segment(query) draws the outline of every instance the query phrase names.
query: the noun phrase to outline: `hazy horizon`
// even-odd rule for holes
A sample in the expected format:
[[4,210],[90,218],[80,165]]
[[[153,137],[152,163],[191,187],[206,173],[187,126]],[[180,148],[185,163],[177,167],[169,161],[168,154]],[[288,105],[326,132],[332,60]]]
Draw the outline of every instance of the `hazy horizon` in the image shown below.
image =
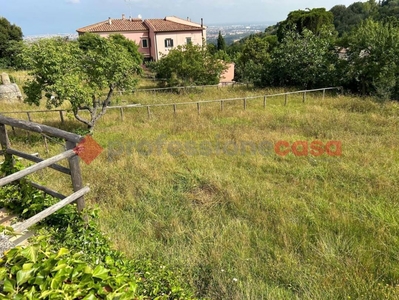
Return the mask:
[[323,2],[312,0],[215,0],[175,0],[173,5],[164,5],[165,1],[157,0],[150,1],[140,0],[63,0],[59,1],[43,0],[39,2],[26,0],[13,0],[2,3],[0,15],[21,28],[25,36],[56,34],[75,34],[76,29],[112,18],[121,18],[122,14],[135,17],[141,15],[143,19],[154,18],[162,18],[173,15],[182,18],[190,17],[193,22],[199,22],[203,17],[205,26],[244,24],[274,24],[285,19],[290,11],[300,9],[324,7],[328,10],[337,4],[349,5],[357,1],[345,0],[328,0]]

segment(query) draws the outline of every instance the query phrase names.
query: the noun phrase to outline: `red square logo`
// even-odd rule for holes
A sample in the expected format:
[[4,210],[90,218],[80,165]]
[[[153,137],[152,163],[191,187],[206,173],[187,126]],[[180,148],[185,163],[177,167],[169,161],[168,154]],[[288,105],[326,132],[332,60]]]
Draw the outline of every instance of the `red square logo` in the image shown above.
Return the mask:
[[103,150],[103,149],[90,135],[86,135],[74,150],[75,150],[75,152],[86,164],[90,164]]

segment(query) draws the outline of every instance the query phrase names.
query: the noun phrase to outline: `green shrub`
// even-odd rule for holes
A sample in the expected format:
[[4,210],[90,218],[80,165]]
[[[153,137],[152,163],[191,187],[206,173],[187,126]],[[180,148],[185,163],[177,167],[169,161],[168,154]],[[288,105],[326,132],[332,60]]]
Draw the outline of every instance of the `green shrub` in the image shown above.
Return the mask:
[[[28,247],[17,247],[6,252],[0,262],[0,298],[5,299],[147,299],[192,299],[192,294],[182,281],[179,274],[163,264],[149,259],[142,261],[128,259],[120,252],[112,249],[110,242],[97,227],[97,210],[89,210],[84,213],[85,217],[80,216],[72,205],[68,205],[45,219],[37,229],[40,235],[34,239]],[[0,207],[6,207],[21,216],[27,218],[54,204],[57,200],[31,187],[27,180],[22,180],[17,184],[9,185],[0,189]],[[18,164],[13,167],[3,164],[0,174],[9,174],[21,168]]]

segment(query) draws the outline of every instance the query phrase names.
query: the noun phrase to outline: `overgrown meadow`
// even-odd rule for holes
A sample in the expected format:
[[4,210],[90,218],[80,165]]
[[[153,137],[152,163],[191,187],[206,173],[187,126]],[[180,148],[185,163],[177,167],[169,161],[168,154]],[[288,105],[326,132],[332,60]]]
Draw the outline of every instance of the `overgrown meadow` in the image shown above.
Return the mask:
[[[155,259],[181,271],[198,298],[221,299],[399,299],[399,223],[398,197],[399,159],[399,106],[397,102],[381,104],[365,99],[331,93],[323,101],[321,93],[307,94],[306,102],[302,103],[302,95],[288,97],[288,103],[284,107],[284,97],[268,98],[264,109],[262,98],[248,101],[244,111],[242,101],[225,102],[222,111],[219,103],[201,104],[199,115],[197,104],[178,106],[174,114],[173,106],[151,107],[150,118],[145,108],[124,108],[123,119],[119,110],[109,110],[96,126],[93,137],[104,149],[103,153],[89,165],[82,164],[84,182],[90,185],[91,191],[86,198],[89,205],[100,207],[100,226],[116,248],[132,258]],[[271,94],[277,91],[240,88],[194,90],[183,93],[138,93],[128,96],[121,95],[114,98],[114,104],[135,103],[173,103]],[[285,156],[277,155],[273,146],[277,141],[287,141],[290,145],[297,141],[321,141],[323,145],[330,141],[339,141],[342,145],[342,154],[334,157],[327,154],[298,156],[291,152]],[[9,133],[13,147],[46,157],[62,151],[62,145],[57,140],[47,140],[47,153],[42,137],[18,131]],[[58,113],[30,114],[33,121],[79,132],[84,130],[71,116],[65,115],[66,123],[61,126]],[[69,179],[49,170],[36,175],[35,180],[62,192],[70,191]],[[34,108],[23,105],[9,106],[1,103],[1,112]],[[26,113],[12,116],[27,119]]]

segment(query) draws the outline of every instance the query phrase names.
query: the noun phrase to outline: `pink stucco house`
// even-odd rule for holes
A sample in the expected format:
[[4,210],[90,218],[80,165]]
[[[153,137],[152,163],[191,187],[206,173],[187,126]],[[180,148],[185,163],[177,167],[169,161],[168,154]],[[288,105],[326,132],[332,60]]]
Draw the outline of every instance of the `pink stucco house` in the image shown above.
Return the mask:
[[157,61],[163,54],[167,54],[170,49],[179,45],[183,45],[187,43],[192,43],[202,45],[206,38],[206,28],[201,20],[201,24],[195,23],[188,19],[186,20],[175,17],[166,17],[163,19],[149,19],[143,20],[140,18],[127,18],[123,14],[121,19],[109,19],[98,23],[83,27],[77,30],[79,35],[89,32],[98,34],[101,36],[106,37],[111,34],[120,33],[130,40],[135,41],[139,46],[139,50],[143,55],[145,60],[152,60]]
[[228,63],[227,66],[227,68],[225,72],[221,74],[220,79],[220,84],[232,83],[234,79],[235,64],[233,63]]

